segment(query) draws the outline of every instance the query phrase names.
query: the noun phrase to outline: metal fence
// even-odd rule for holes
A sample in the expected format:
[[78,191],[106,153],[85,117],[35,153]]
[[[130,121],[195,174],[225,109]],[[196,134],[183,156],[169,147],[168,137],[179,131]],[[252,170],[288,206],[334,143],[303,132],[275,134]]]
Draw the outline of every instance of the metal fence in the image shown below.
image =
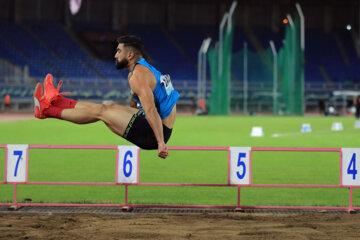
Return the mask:
[[[167,183],[152,183],[139,181],[140,169],[140,149],[135,146],[105,146],[71,145],[0,145],[0,148],[5,148],[4,174],[4,180],[0,184],[8,184],[13,185],[13,201],[10,203],[0,203],[0,205],[7,206],[12,206],[16,209],[25,206],[96,206],[121,207],[127,209],[134,207],[163,207],[186,208],[214,208],[237,209],[262,209],[266,208],[285,209],[332,209],[352,211],[351,210],[360,209],[360,207],[353,207],[353,188],[360,188],[360,179],[357,175],[356,165],[360,160],[360,149],[348,148],[295,148],[237,147],[169,147],[169,151],[226,151],[228,158],[223,160],[227,162],[227,180],[225,184]],[[108,149],[116,151],[116,169],[114,182],[33,182],[28,180],[29,166],[29,149],[88,149],[92,151],[100,149]],[[318,184],[256,184],[252,183],[252,153],[256,151],[285,151],[308,152],[339,152],[339,184],[334,185]],[[242,205],[240,200],[241,190],[242,187],[253,188],[345,188],[349,189],[349,200],[347,206],[339,206],[335,207],[329,206],[246,206]],[[24,203],[18,202],[17,196],[19,184],[32,185],[85,185],[124,186],[125,191],[123,204],[86,204],[64,203]],[[166,204],[135,204],[129,203],[128,188],[138,186],[171,186],[194,187],[226,187],[237,188],[236,205],[192,205]]]

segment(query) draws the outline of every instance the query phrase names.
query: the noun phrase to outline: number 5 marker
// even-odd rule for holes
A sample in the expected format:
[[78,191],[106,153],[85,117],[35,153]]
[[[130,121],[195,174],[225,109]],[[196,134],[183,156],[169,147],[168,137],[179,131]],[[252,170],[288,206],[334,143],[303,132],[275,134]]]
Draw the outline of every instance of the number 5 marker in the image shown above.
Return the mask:
[[230,184],[250,184],[250,173],[251,169],[250,168],[250,158],[251,148],[249,147],[230,147],[231,156],[230,161]]

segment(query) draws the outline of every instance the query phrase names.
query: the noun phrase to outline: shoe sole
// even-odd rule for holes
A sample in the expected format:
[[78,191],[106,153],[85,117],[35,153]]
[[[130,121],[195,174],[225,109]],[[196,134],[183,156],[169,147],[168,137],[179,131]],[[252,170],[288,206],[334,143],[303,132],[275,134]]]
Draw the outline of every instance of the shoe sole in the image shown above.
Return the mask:
[[[53,78],[52,74],[48,73],[45,78],[44,81],[43,85],[44,87],[44,95],[46,95],[46,87],[44,86],[46,86],[48,81],[51,81],[51,84],[53,84]],[[47,80],[50,79],[52,80]]]
[[40,102],[37,96],[35,96],[38,91],[38,88],[41,88],[41,83],[38,83],[36,86],[34,93],[34,99],[33,97],[34,103],[34,107],[35,117],[40,119],[42,118],[40,108],[41,110]]
[[[43,83],[44,89],[44,96],[47,96],[46,90],[48,85],[52,85],[50,86],[54,87],[53,84],[53,78],[52,74],[48,73],[45,78],[44,81],[44,85]],[[49,97],[49,100],[46,101],[52,102],[51,101],[50,99],[53,97]]]

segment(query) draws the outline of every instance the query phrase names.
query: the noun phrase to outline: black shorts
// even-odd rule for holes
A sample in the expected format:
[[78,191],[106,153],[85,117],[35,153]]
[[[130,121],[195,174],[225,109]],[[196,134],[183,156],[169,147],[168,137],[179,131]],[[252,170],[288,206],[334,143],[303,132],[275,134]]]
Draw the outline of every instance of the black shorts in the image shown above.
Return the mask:
[[[141,148],[149,150],[156,149],[158,148],[157,140],[151,127],[145,117],[145,116],[141,110],[135,114],[131,118],[123,136],[127,140]],[[165,144],[169,139],[173,130],[163,125],[163,133]]]

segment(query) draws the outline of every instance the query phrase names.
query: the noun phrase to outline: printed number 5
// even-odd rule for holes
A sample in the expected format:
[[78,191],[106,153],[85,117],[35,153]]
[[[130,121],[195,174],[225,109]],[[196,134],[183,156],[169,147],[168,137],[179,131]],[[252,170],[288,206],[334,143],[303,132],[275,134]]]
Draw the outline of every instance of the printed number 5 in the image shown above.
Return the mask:
[[14,175],[15,177],[17,176],[18,166],[22,156],[23,152],[24,151],[14,151],[14,155],[17,156],[18,156],[18,158],[15,169]]
[[239,153],[238,161],[237,163],[237,167],[238,167],[242,166],[243,167],[243,171],[241,175],[238,170],[237,173],[236,171],[237,176],[239,179],[243,179],[245,177],[246,171],[246,167],[245,162],[241,161],[241,158],[246,158],[246,153]]
[[[125,177],[129,177],[131,175],[132,171],[132,164],[131,160],[127,160],[128,155],[129,155],[131,159],[133,156],[131,151],[127,151],[125,154],[124,159],[123,168],[123,172],[125,176]],[[129,169],[128,173],[126,170],[126,166],[129,165]]]

